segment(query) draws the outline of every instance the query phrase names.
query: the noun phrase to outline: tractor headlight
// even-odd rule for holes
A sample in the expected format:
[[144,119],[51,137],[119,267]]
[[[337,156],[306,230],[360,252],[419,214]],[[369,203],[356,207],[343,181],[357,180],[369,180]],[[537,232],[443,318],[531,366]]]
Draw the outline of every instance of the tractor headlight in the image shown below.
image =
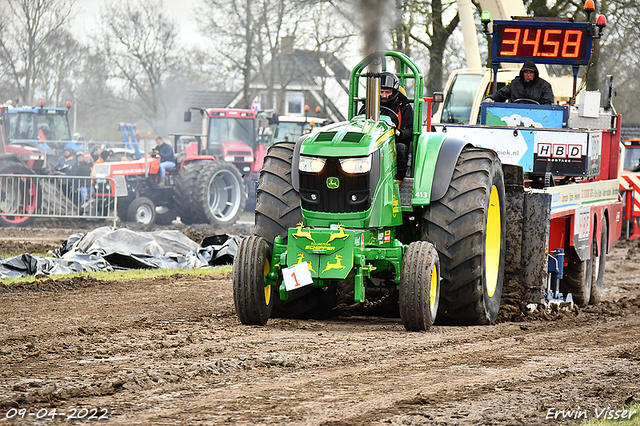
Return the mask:
[[312,157],[300,156],[299,165],[299,170],[303,172],[318,173],[322,171],[326,162],[325,158]]
[[340,163],[342,168],[344,172],[349,173],[366,173],[370,171],[371,167],[371,154],[367,157],[359,158],[354,158],[340,159]]

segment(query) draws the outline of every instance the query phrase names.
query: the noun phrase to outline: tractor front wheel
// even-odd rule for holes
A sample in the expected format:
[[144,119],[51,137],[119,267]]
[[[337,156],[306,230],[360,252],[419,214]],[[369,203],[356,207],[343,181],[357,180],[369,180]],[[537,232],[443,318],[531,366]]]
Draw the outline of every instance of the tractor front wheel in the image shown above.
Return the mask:
[[271,250],[265,239],[257,236],[251,236],[243,239],[238,247],[233,264],[233,290],[236,312],[240,321],[246,325],[265,325],[271,315],[275,293],[274,286],[265,284],[265,278],[270,270]]
[[423,331],[428,329],[435,321],[440,298],[440,265],[437,251],[431,243],[420,241],[410,244],[402,261],[402,270],[399,291],[399,298],[400,316],[407,331]]
[[129,206],[127,210],[127,217],[128,221],[147,225],[155,222],[156,215],[155,204],[149,198],[143,197],[139,197],[134,200]]

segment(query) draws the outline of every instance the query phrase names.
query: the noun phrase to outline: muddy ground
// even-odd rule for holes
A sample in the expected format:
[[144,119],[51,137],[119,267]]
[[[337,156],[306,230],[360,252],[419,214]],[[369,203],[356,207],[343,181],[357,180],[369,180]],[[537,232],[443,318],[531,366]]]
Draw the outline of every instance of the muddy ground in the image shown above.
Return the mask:
[[[183,276],[121,282],[69,279],[21,285],[0,292],[0,424],[47,424],[35,414],[46,415],[49,423],[55,408],[55,422],[79,424],[103,416],[103,423],[122,425],[155,424],[290,425],[495,425],[575,424],[587,417],[605,416],[640,397],[640,242],[618,242],[607,261],[604,302],[586,309],[526,317],[482,327],[434,327],[425,333],[407,333],[398,318],[370,316],[365,311],[339,311],[328,321],[271,319],[266,327],[243,327],[234,314],[231,275]],[[47,252],[79,229],[41,222],[39,229],[20,230],[0,229],[0,251]],[[219,230],[193,227],[182,230],[196,241]],[[241,234],[251,227],[239,226],[232,230]],[[85,417],[81,420],[69,420],[74,413]]]

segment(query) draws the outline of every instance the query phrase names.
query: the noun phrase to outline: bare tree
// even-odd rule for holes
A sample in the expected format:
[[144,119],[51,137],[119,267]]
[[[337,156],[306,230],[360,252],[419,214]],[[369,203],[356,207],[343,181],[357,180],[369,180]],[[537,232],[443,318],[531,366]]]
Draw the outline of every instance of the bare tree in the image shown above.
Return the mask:
[[166,17],[161,1],[147,0],[128,0],[122,3],[115,3],[108,7],[102,16],[102,34],[96,45],[100,53],[107,61],[112,77],[117,82],[115,86],[120,95],[121,100],[137,102],[138,112],[149,124],[156,133],[164,133],[167,110],[167,101],[164,95],[165,86],[183,59],[177,40],[178,30],[175,24]]
[[243,96],[242,107],[248,108],[251,103],[250,83],[254,68],[255,50],[260,41],[260,33],[265,23],[257,19],[262,1],[242,0],[203,0],[198,16],[198,22],[205,32],[211,35],[212,39],[219,40],[216,44],[216,51],[225,59],[233,73],[241,72],[243,83]]
[[19,95],[24,102],[32,104],[34,95],[33,91],[45,67],[38,67],[39,63],[43,65],[47,62],[41,57],[43,47],[60,29],[64,24],[68,23],[72,16],[72,7],[75,0],[6,0],[6,7],[0,7],[0,62],[15,85]]
[[418,0],[408,0],[398,5],[402,11],[402,21],[392,30],[392,36],[396,49],[401,50],[408,54],[414,49],[423,48],[427,50],[429,58],[428,74],[426,79],[427,93],[441,90],[443,86],[444,65],[444,55],[448,40],[456,28],[459,22],[459,16],[456,12],[448,22],[444,22],[447,12],[455,7],[455,1],[432,0],[428,1]]
[[40,77],[35,83],[33,92],[57,106],[61,105],[76,98],[75,93],[75,87],[82,78],[82,70],[85,59],[88,55],[88,49],[82,45],[67,31],[59,30],[53,34],[41,48],[35,65],[35,69]]

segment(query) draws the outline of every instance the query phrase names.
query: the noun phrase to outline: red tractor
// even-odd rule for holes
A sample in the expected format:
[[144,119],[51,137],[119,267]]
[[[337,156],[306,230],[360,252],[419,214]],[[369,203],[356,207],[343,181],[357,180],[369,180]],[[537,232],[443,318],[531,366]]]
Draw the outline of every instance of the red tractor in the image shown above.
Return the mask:
[[[179,216],[184,223],[209,223],[219,225],[228,225],[235,222],[244,208],[246,198],[242,177],[235,166],[206,152],[198,146],[180,150],[177,145],[173,147],[176,153],[176,168],[168,170],[164,186],[159,183],[160,160],[149,155],[134,161],[110,161],[93,166],[92,177],[96,178],[96,202],[113,202],[113,195],[117,195],[117,208],[119,216],[125,220],[144,224],[167,223]],[[110,187],[100,183],[99,178],[112,177],[115,182],[115,187]]]
[[[55,149],[61,150],[71,140],[68,119],[69,108],[60,108],[44,107],[42,100],[39,107],[0,105],[0,176],[16,174],[23,175],[48,174],[54,167],[56,156]],[[25,177],[19,180],[0,177],[0,214],[0,226],[26,226],[34,220],[34,216],[24,216],[35,212],[39,195],[34,180]]]
[[256,135],[256,115],[254,110],[222,108],[199,108],[191,107],[184,115],[184,121],[191,122],[191,110],[199,111],[202,116],[202,133],[197,135],[175,134],[176,144],[188,142],[187,150],[192,149],[197,145],[198,149],[215,156],[235,165],[243,176],[246,190],[248,196],[247,209],[253,210],[255,203],[256,184],[268,146],[262,143]]

